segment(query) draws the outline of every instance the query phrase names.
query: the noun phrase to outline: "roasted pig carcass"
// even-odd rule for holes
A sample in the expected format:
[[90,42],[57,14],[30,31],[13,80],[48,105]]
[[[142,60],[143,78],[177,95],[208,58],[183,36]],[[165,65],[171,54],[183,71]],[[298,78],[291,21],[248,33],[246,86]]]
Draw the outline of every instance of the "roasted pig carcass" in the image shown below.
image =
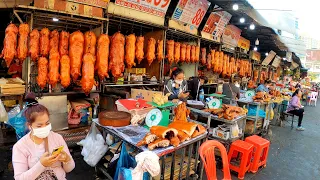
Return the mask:
[[184,132],[180,130],[176,130],[178,131],[178,135],[177,135],[181,143],[190,139],[190,136],[188,135]]
[[94,84],[94,68],[95,56],[90,53],[86,53],[83,58],[82,72],[82,76],[81,81],[82,89],[86,95],[88,95],[92,89]]
[[206,65],[206,48],[201,48],[201,61],[202,65]]
[[31,33],[30,33],[29,50],[29,55],[31,59],[31,60],[35,62],[38,59],[40,50],[40,44],[39,46],[40,40],[40,34],[38,30],[37,29],[33,29]]
[[23,23],[19,25],[19,36],[18,41],[17,56],[21,63],[26,59],[28,52],[28,38],[30,30],[29,25],[25,23]]
[[144,37],[142,36],[140,36],[136,38],[136,48],[135,46],[136,50],[135,48],[136,52],[135,50],[135,56],[138,62],[139,65],[144,58]]
[[187,44],[186,47],[186,58],[185,59],[187,60],[184,60],[188,63],[190,63],[191,59],[191,45]]
[[80,31],[75,31],[77,32],[73,32],[70,36],[69,45],[69,55],[71,66],[71,76],[74,82],[79,78],[81,70],[82,60],[84,52],[84,36],[82,32]]
[[38,61],[38,71],[37,82],[40,88],[42,89],[46,86],[48,79],[48,60],[44,57],[40,57]]
[[40,55],[44,57],[47,57],[49,55],[50,45],[50,40],[49,42],[50,34],[50,30],[47,28],[43,28],[40,33]]
[[162,126],[152,126],[150,129],[150,133],[154,134],[159,138],[163,138],[163,139],[165,138],[170,140],[173,137],[177,136],[178,133],[176,129],[172,128],[170,128]]
[[65,88],[67,88],[70,84],[71,80],[70,73],[70,59],[68,55],[66,54],[67,55],[63,55],[60,60],[60,73],[61,85]]
[[17,42],[18,28],[13,24],[9,24],[6,29],[5,32],[5,36],[3,46],[4,46],[2,52],[1,56],[5,59],[7,67],[9,67],[10,66],[12,61],[16,55],[17,51],[16,53]]
[[190,112],[191,111],[187,108],[186,103],[181,103],[181,104],[177,106],[174,110],[174,114],[175,114],[173,121],[175,122],[176,121],[188,122],[187,117],[189,116]]
[[212,67],[212,66],[211,59],[212,61],[211,55],[212,57],[211,53],[208,53],[207,56],[207,68],[209,71]]
[[125,60],[128,68],[130,69],[134,66],[136,65],[135,60],[135,49],[136,49],[135,45],[136,41],[136,37],[135,34],[131,34],[126,37],[125,50]]
[[200,46],[196,46],[195,58],[195,62],[199,62],[200,54]]
[[116,81],[117,81],[117,79],[123,75],[124,67],[124,51],[125,39],[124,35],[119,32],[117,32],[112,36],[111,40],[109,62],[109,69],[111,72]]
[[191,47],[190,61],[193,63],[197,61],[195,61],[196,52],[196,48],[193,44]]
[[196,123],[186,122],[173,122],[169,124],[168,127],[174,129],[179,130],[185,133],[190,137],[191,137],[197,127],[197,124]]
[[159,62],[163,60],[164,56],[163,51],[163,40],[157,40],[157,59]]
[[147,145],[153,142],[157,139],[157,136],[154,134],[148,133],[142,140],[137,143],[138,148],[139,147],[142,146]]
[[193,138],[205,133],[206,132],[206,128],[199,124],[198,123],[197,127],[191,137]]
[[176,147],[180,144],[180,140],[176,135],[174,138],[173,136],[170,140],[170,144],[175,147]]
[[180,53],[181,53],[180,56],[180,60],[181,62],[185,62],[186,60],[186,44],[183,43],[179,46],[181,46]]
[[109,49],[110,39],[109,41],[109,36],[106,34],[101,34],[98,39],[97,50],[97,59],[95,68],[98,72],[98,77],[99,75],[100,80],[104,80],[105,77],[109,77],[108,70]]
[[53,30],[50,34],[50,39],[49,43],[50,45],[49,56],[50,54],[50,53],[55,52],[59,52],[59,32],[57,30]]
[[155,149],[157,147],[168,147],[170,145],[170,141],[168,139],[164,139],[160,138],[156,140],[148,145],[148,149],[151,150]]
[[59,42],[59,50],[60,56],[67,55],[69,54],[68,47],[69,49],[69,36],[70,36],[69,32],[63,31],[61,31],[60,34],[59,39],[60,37]]
[[151,65],[153,61],[156,57],[155,51],[156,47],[156,40],[154,38],[150,38],[148,39],[147,48],[146,58],[148,62],[149,67]]
[[49,84],[53,87],[55,87],[58,82],[60,77],[59,72],[60,56],[58,50],[57,51],[53,50],[54,51],[50,51],[49,60]]
[[94,57],[96,54],[96,40],[97,42],[96,35],[91,31],[87,31],[86,33],[85,31],[84,38],[84,44],[85,46],[84,53],[91,53]]
[[180,51],[181,47],[180,49],[180,43],[179,42],[175,42],[174,45],[175,46],[174,49],[174,59],[175,63],[178,63],[180,60]]
[[166,54],[167,54],[166,56],[169,62],[169,64],[172,64],[174,61],[174,44],[175,44],[174,40],[167,40],[166,45]]

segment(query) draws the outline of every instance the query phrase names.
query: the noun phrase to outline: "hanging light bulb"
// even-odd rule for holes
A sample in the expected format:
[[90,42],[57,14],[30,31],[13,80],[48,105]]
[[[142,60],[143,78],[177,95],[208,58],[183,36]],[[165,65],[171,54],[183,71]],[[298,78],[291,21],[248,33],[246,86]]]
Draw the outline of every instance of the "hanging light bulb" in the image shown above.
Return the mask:
[[52,21],[57,22],[59,21],[59,19],[54,17],[53,19],[52,17]]
[[237,11],[239,8],[238,4],[234,4],[233,6],[233,10]]
[[239,21],[241,22],[239,23],[244,23],[245,22],[245,18],[241,17]]
[[254,50],[255,51],[259,50],[258,49],[255,45]]
[[249,28],[252,30],[256,29],[255,28],[255,25],[254,24],[250,24]]
[[255,42],[255,45],[258,46],[259,44],[259,42],[258,37]]
[[268,56],[268,52],[267,53],[266,51],[265,56]]

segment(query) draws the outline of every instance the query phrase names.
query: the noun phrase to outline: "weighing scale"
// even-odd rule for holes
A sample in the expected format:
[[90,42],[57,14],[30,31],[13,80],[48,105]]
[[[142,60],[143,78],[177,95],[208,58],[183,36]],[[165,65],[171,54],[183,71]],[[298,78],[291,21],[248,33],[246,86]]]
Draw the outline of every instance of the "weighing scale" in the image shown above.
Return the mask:
[[147,103],[157,108],[151,110],[146,116],[145,122],[146,122],[145,128],[149,129],[150,127],[158,125],[165,126],[167,127],[170,121],[169,118],[170,113],[170,109],[168,108],[175,106],[175,104],[171,102],[168,102],[161,106],[160,106],[153,102],[149,102]]
[[214,94],[205,94],[205,96],[210,96],[206,98],[206,101],[208,108],[213,109],[217,109],[222,107],[222,98],[226,96],[225,95],[213,93]]
[[254,95],[255,97],[255,91],[253,90],[248,90],[247,92],[246,90],[245,97],[246,98],[251,98],[251,100]]

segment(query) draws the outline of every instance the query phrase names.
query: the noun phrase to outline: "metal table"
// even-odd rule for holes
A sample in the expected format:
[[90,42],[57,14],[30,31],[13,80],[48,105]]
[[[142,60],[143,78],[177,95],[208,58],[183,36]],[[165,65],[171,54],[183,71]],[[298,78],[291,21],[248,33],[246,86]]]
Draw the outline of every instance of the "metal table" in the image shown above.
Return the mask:
[[[198,149],[203,142],[207,140],[207,133],[201,135],[182,143],[177,147],[170,146],[166,148],[158,148],[153,151],[160,157],[161,167],[160,180],[167,179],[165,176],[166,169],[166,165],[168,166],[165,159],[167,158],[171,158],[170,167],[170,180],[176,179],[175,166],[178,165],[179,169],[178,179],[202,179],[203,175],[203,165],[201,161],[199,156]],[[98,124],[103,130],[103,136],[106,137],[107,133],[124,142],[125,142],[138,152],[149,151],[144,147],[139,147],[134,143],[130,140],[125,138],[113,128],[100,125],[97,119],[92,120]],[[106,169],[101,170],[102,167],[97,168],[107,177],[110,177]],[[186,169],[186,173],[182,173],[183,169]],[[180,161],[177,165],[177,160]]]

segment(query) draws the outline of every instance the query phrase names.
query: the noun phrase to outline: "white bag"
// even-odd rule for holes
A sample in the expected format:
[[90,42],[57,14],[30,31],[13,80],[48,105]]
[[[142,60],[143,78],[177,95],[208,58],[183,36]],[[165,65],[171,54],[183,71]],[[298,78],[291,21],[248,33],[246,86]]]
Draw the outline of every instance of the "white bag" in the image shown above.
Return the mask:
[[0,122],[4,122],[8,121],[8,113],[7,113],[3,104],[0,98]]
[[81,154],[82,155],[84,156],[84,161],[89,165],[93,167],[95,166],[108,150],[108,146],[105,142],[104,138],[103,137],[97,128],[94,122],[92,122],[90,130],[85,139],[78,143],[84,146],[83,147]]

